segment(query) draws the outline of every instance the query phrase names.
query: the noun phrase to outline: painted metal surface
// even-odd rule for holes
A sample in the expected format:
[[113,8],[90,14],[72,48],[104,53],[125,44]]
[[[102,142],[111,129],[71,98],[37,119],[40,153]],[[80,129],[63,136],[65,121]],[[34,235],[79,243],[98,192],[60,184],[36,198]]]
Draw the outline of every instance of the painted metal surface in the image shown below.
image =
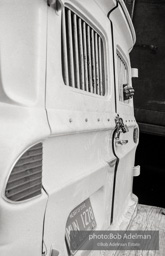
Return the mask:
[[[113,208],[113,216],[112,220],[113,224],[117,223],[122,216],[123,212],[126,212],[128,206],[132,199],[133,172],[134,160],[136,148],[135,144],[133,140],[133,131],[135,126],[137,126],[133,111],[133,98],[126,101],[120,97],[121,94],[120,89],[117,85],[120,81],[117,80],[121,78],[121,74],[123,70],[123,76],[125,77],[125,68],[123,69],[119,66],[117,51],[127,65],[127,82],[128,86],[132,86],[131,73],[131,67],[129,53],[129,48],[133,47],[133,42],[130,37],[126,37],[123,33],[123,27],[127,26],[126,17],[121,15],[122,9],[120,5],[110,16],[112,22],[114,34],[114,52],[116,76],[116,98],[117,112],[119,116],[123,121],[123,125],[127,125],[127,129],[122,131],[117,134],[119,135],[115,138],[114,145],[114,152],[118,159],[118,164],[117,168],[115,172],[115,187],[113,197],[114,197]],[[124,26],[120,26],[116,20],[121,19],[125,20]],[[120,141],[122,143],[116,143]]]
[[[0,189],[1,193],[0,204],[1,213],[0,218],[0,255],[7,256],[11,255],[18,256],[26,256],[57,255],[68,255],[65,239],[65,232],[68,216],[73,209],[89,198],[93,209],[98,229],[108,229],[113,220],[113,228],[119,224],[124,213],[128,212],[131,204],[136,209],[136,204],[132,197],[132,188],[134,157],[137,144],[133,143],[133,131],[136,124],[133,111],[133,101],[126,102],[120,102],[118,89],[115,83],[118,79],[116,53],[117,49],[121,51],[129,67],[129,81],[131,85],[131,70],[129,58],[129,52],[135,41],[127,13],[123,14],[123,5],[117,7],[116,1],[102,1],[100,6],[100,1],[75,1],[61,1],[61,7],[57,12],[55,3],[48,7],[45,1],[37,0],[33,1],[17,0],[13,4],[8,0],[0,2],[0,30],[1,54],[0,113],[1,118],[0,137],[0,170]],[[5,185],[13,168],[22,155],[31,147],[41,141],[43,146],[43,189],[40,197],[19,203],[10,203],[5,196]],[[66,86],[64,82],[62,68],[66,69],[65,77],[67,82],[67,57],[63,67],[61,55],[66,53],[66,45],[62,48],[61,34],[62,18],[62,3],[69,8],[84,20],[89,25],[78,24],[81,33],[80,37],[69,38],[69,56],[71,65],[70,70],[72,87]],[[93,94],[86,90],[79,90],[80,84],[73,72],[74,68],[72,57],[74,43],[80,47],[80,53],[84,51],[86,57],[91,51],[89,68],[87,72],[87,60],[81,59],[84,66],[83,80],[84,88],[89,81],[89,90],[94,85]],[[115,143],[114,133],[116,128],[115,118],[118,112],[124,123],[128,125],[129,132],[120,134],[120,140],[129,142],[120,146]],[[101,58],[101,41],[97,36],[97,32],[103,40],[105,61],[105,71],[100,73],[98,67],[103,65]],[[72,32],[71,11],[68,12],[69,31]],[[91,35],[92,41],[89,48],[88,35],[90,26],[92,27]],[[93,82],[89,74],[95,71],[95,81]],[[110,11],[116,7],[113,14],[107,17]],[[105,92],[101,85],[104,80],[105,86]],[[75,28],[75,15],[72,21]],[[80,251],[77,255],[81,255]]]
[[0,1],[0,60],[1,64],[0,93],[0,183],[0,255],[6,256],[13,255],[18,256],[41,255],[42,244],[43,221],[47,200],[47,196],[43,189],[41,196],[29,201],[25,201],[21,203],[10,203],[5,196],[5,186],[13,167],[22,154],[32,146],[44,140],[50,135],[50,130],[48,124],[44,105],[45,91],[45,76],[46,54],[46,32],[47,6],[45,2],[40,0],[20,1],[19,0],[13,1],[8,0],[6,1]]

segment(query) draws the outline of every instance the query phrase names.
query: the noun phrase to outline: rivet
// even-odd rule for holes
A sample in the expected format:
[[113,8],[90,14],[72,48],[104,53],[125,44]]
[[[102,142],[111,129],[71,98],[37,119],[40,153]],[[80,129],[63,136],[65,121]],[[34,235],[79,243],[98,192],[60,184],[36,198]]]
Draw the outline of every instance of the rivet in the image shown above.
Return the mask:
[[98,122],[100,122],[100,119],[98,117]]
[[71,117],[69,120],[70,124],[72,121]]
[[85,122],[88,122],[88,119],[86,117]]
[[107,118],[108,122],[110,121],[109,117],[108,120]]

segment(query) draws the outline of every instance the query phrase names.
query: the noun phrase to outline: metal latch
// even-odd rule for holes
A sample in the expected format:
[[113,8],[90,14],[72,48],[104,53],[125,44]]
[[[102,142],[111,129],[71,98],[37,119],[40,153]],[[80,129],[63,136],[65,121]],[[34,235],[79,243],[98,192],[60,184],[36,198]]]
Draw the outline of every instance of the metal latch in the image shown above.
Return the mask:
[[118,116],[120,115],[117,115],[115,119],[116,126],[116,130],[117,138],[119,138],[121,132],[125,133],[129,131],[129,130],[126,124],[124,124],[123,119]]
[[133,87],[127,85],[123,85],[124,87],[123,86],[124,100],[126,100],[131,99],[134,95],[135,91]]
[[128,142],[128,140],[121,140],[117,139],[116,142],[117,145],[126,145]]
[[128,132],[129,130],[127,126],[127,125],[124,124],[123,119],[118,116],[120,115],[117,115],[116,119],[115,117],[116,128],[115,139],[116,145],[120,146],[125,145],[128,143],[128,140],[122,140],[118,139],[120,138],[120,134],[121,132],[124,133]]

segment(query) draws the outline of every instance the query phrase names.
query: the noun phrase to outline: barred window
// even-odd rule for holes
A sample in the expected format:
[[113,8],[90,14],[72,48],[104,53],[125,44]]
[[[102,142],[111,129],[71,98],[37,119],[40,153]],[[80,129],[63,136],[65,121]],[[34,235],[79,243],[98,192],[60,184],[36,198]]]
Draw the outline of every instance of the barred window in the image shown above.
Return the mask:
[[128,86],[128,68],[126,62],[118,50],[117,53],[117,69],[118,79],[118,83],[119,99],[120,101],[124,101],[124,90],[123,90],[125,86]]
[[66,7],[64,7],[62,15],[62,65],[63,77],[65,85],[81,90],[98,95],[103,96],[105,95],[105,74],[104,51],[104,46],[103,41],[101,37],[94,29],[75,13]]

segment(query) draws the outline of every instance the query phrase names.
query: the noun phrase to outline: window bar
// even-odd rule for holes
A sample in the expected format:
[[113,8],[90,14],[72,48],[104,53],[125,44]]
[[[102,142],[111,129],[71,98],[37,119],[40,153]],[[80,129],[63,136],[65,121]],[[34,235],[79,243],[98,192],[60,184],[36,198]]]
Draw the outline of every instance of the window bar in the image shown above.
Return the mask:
[[126,86],[127,82],[127,78],[126,65],[124,63],[124,83]]
[[121,83],[122,79],[122,75],[121,77],[122,69],[122,65],[120,56],[118,55],[119,64],[118,67],[118,81],[119,87],[118,85],[119,91],[119,100],[122,101],[122,94],[121,89],[121,85],[122,81]]
[[71,15],[71,11],[69,10],[67,10],[67,14],[68,30],[68,39],[69,55],[69,65],[70,84],[68,84],[72,87],[75,87],[74,70],[74,66],[73,53],[73,48],[72,27]]
[[98,41],[99,51],[99,69],[100,83],[100,95],[103,95],[104,94],[103,89],[103,71],[101,70],[103,70],[102,55],[102,48],[101,39],[99,36],[99,43]]
[[77,16],[78,15],[74,14],[73,21],[73,27],[74,43],[74,48],[75,64],[75,78],[76,88],[80,89],[80,79],[79,64],[79,60],[78,45],[78,40],[77,25]]
[[105,75],[105,64],[104,60],[105,62],[104,55],[104,49],[103,42],[101,39],[101,46],[102,60],[102,85],[103,95],[105,95],[105,78],[106,80]]
[[64,8],[62,16],[62,23],[63,25],[62,30],[63,44],[62,48],[63,46],[63,69],[64,83],[67,85],[69,85],[68,76],[68,60],[67,49],[66,34],[66,24],[65,15],[66,9]]
[[83,22],[83,38],[84,54],[84,63],[85,75],[85,79],[86,91],[89,91],[88,86],[89,86],[88,83],[88,71],[87,56],[87,35],[86,28],[86,24],[87,23]]
[[121,88],[122,102],[123,100],[123,85],[125,81],[125,68],[122,58],[121,61],[121,77],[122,75],[121,84]]
[[82,33],[82,21],[79,17],[78,19],[78,25],[79,43],[80,59],[80,79],[81,89],[83,90],[85,89],[84,86],[85,88],[84,83],[84,59],[83,48]]
[[98,50],[98,36],[96,32],[95,34],[95,49],[96,63],[96,92],[99,96],[100,95],[100,91],[99,84],[100,86],[99,71],[99,65]]
[[88,60],[87,58],[88,67],[89,83],[89,91],[92,92],[93,92],[92,83],[92,72],[91,57],[91,45],[90,28],[87,24],[87,51],[88,49],[87,54]]
[[92,30],[91,36],[92,50],[92,78],[93,88],[93,92],[96,93],[96,74],[95,59],[95,43],[94,30]]

